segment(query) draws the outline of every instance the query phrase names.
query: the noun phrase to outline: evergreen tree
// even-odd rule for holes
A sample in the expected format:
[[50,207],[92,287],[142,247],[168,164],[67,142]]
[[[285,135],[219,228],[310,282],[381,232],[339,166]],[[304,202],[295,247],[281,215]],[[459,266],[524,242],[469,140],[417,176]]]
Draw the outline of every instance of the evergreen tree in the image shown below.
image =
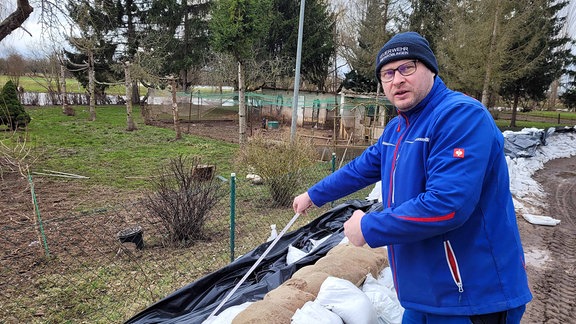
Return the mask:
[[[301,70],[302,79],[315,85],[318,90],[324,90],[325,82],[329,72],[331,61],[335,56],[334,27],[336,18],[325,0],[308,0],[305,4],[302,51]],[[273,0],[273,20],[265,44],[267,51],[266,55],[268,60],[279,58],[287,62],[291,67],[295,67],[300,9],[300,2],[291,0]],[[287,69],[283,72],[285,77],[292,77],[293,69]]]
[[153,56],[162,61],[155,67],[145,66],[147,68],[156,68],[155,73],[159,75],[170,75],[179,76],[180,87],[186,89],[194,80],[197,71],[204,67],[209,59],[210,47],[210,38],[209,19],[212,0],[199,1],[153,0],[150,7],[141,15],[143,32],[141,38],[140,46],[143,50],[142,56]]
[[260,42],[269,32],[269,14],[271,13],[272,5],[271,1],[265,0],[217,0],[212,14],[212,19],[210,25],[212,33],[212,43],[216,51],[222,52],[232,55],[238,63],[239,117],[239,141],[242,146],[246,141],[246,129],[245,80],[245,74],[244,70],[246,62],[255,57],[260,50],[262,50]]
[[[461,2],[457,0],[449,1],[441,34],[442,41],[436,42],[436,54],[439,65],[439,74],[450,87],[468,94],[479,99],[483,88],[483,82],[488,65],[492,65],[497,72],[499,68],[499,60],[505,53],[505,45],[508,41],[506,36],[507,28],[501,28],[502,32],[498,34],[498,45],[495,49],[490,47],[490,41],[492,36],[494,16],[498,15],[497,21],[501,21],[503,14],[495,13],[495,1],[491,0],[471,2]],[[494,75],[491,83],[497,83],[498,75]],[[488,60],[491,50],[493,55],[492,59]]]
[[569,47],[564,46],[570,42],[570,38],[560,36],[565,20],[557,14],[569,3],[552,1],[536,0],[531,2],[530,6],[523,5],[516,9],[520,12],[524,11],[528,14],[523,15],[521,32],[516,33],[514,38],[509,47],[509,51],[519,56],[523,65],[518,67],[518,58],[509,57],[504,66],[504,71],[508,72],[502,82],[499,93],[505,98],[513,101],[513,114],[510,126],[515,127],[515,115],[517,110],[518,102],[522,99],[542,100],[546,98],[546,93],[553,81],[557,79],[565,72],[568,65],[574,61]]
[[428,0],[412,0],[412,12],[409,18],[409,30],[414,31],[419,33],[427,39],[433,51],[436,49],[436,39],[440,38],[442,26],[444,25],[444,20],[443,18],[446,12],[445,9],[448,3],[444,1]]
[[392,33],[385,27],[391,18],[390,0],[367,0],[364,8],[362,11],[362,16],[358,26],[358,34],[354,37],[355,41],[353,44],[349,44],[350,50],[344,53],[344,57],[350,65],[352,69],[351,73],[346,74],[345,79],[342,85],[347,88],[352,86],[356,91],[367,92],[376,92],[378,85],[375,76],[375,58],[378,52],[385,43],[392,37]]
[[4,86],[0,94],[0,125],[7,125],[12,130],[17,130],[21,126],[25,126],[29,123],[31,119],[28,113],[27,113],[19,100],[16,86],[10,79]]
[[560,94],[560,98],[564,104],[568,109],[572,110],[576,108],[576,87],[575,87],[568,90],[561,95]]
[[113,0],[102,0],[94,3],[86,0],[79,1],[69,0],[67,8],[71,19],[76,23],[79,34],[68,39],[74,51],[64,50],[67,59],[66,67],[83,86],[88,89],[89,78],[88,74],[89,56],[93,55],[94,59],[93,66],[96,80],[95,89],[96,95],[103,96],[110,84],[122,79],[122,74],[114,68],[116,51],[118,46],[116,33],[121,21],[121,7]]

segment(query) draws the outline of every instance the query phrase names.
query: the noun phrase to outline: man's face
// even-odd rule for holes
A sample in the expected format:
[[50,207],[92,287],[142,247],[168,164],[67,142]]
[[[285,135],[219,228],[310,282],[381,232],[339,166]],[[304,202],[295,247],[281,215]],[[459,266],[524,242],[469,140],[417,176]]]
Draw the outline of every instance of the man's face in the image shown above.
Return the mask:
[[[419,102],[423,100],[430,91],[434,82],[434,73],[427,68],[423,63],[412,59],[406,59],[404,60],[394,61],[384,65],[380,71],[380,80],[385,94],[389,101],[400,111],[407,111],[415,107]],[[392,79],[386,82],[392,75]]]

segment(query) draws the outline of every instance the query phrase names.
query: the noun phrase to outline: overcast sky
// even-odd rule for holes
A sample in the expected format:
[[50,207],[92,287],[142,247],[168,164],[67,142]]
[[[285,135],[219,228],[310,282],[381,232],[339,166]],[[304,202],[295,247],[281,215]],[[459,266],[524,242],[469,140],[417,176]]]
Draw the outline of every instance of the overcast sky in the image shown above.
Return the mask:
[[[22,24],[23,28],[29,32],[29,34],[20,28],[14,31],[0,42],[0,57],[5,57],[15,52],[26,57],[34,57],[33,53],[38,51],[38,49],[42,47],[42,28],[39,22],[39,9],[35,7],[35,9],[29,18]],[[2,15],[0,18],[4,19],[6,15]]]

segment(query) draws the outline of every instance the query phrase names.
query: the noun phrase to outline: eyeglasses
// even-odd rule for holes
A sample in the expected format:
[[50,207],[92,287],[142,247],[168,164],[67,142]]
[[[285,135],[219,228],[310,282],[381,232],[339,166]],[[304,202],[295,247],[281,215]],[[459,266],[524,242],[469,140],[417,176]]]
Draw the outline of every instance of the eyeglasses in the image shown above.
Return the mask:
[[411,75],[416,72],[417,68],[417,60],[413,60],[413,61],[408,62],[401,65],[394,69],[381,70],[380,75],[381,80],[384,82],[389,82],[393,80],[395,76],[395,72],[397,71],[403,76],[407,76]]

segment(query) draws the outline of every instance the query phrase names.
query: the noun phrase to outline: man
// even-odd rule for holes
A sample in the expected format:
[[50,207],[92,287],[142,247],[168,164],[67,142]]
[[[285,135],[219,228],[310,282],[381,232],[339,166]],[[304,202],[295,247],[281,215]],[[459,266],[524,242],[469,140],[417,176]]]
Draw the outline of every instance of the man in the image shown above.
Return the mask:
[[367,243],[370,247],[388,246],[389,260],[398,297],[405,310],[402,323],[519,323],[527,303],[532,297],[528,286],[522,247],[509,185],[508,169],[503,149],[503,137],[487,110],[477,100],[447,88],[439,76],[437,62],[427,40],[413,31],[393,36],[381,49],[376,59],[376,76],[390,102],[397,108],[398,114],[386,127],[378,142],[365,150],[361,155],[333,174],[325,178],[294,199],[293,206],[296,213],[304,213],[313,205],[319,206],[349,194],[381,180],[384,210],[366,213],[357,209],[344,226],[344,232],[352,244],[359,246]]

